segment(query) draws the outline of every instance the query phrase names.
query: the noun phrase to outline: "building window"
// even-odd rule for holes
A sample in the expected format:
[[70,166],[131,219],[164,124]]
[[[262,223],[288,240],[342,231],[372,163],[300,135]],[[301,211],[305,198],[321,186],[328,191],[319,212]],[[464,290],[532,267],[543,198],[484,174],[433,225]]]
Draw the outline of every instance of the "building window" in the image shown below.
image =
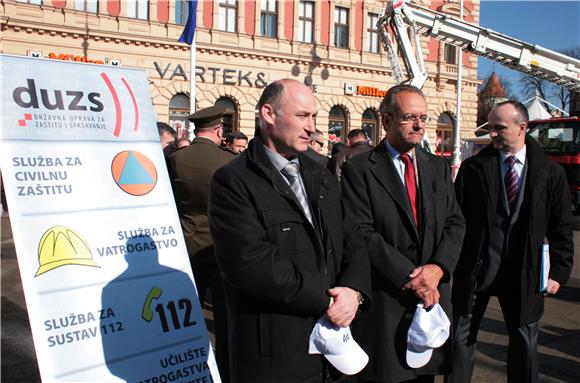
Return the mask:
[[74,3],[74,9],[78,11],[94,13],[97,13],[98,7],[98,1],[96,0],[75,0]]
[[277,37],[277,0],[261,0],[261,36],[273,38]]
[[448,63],[449,64],[457,64],[457,48],[454,46],[449,44],[445,44],[444,49],[444,62]]
[[308,1],[299,1],[299,20],[298,37],[298,41],[309,43],[313,42],[314,11],[314,2]]
[[215,105],[223,107],[225,111],[223,115],[224,137],[225,136],[238,130],[238,114],[236,105],[230,98],[226,97],[221,97],[216,101]]
[[378,18],[378,14],[373,13],[369,13],[367,17],[367,48],[369,52],[375,53],[379,53],[379,38],[377,26]]
[[380,125],[378,118],[378,115],[373,109],[369,108],[363,112],[362,116],[362,120],[361,129],[365,131],[373,145],[377,142],[376,138],[378,137],[378,128]]
[[186,25],[188,19],[189,11],[189,7],[192,7],[191,0],[177,0],[175,4],[175,23],[179,25]]
[[169,125],[173,127],[176,131],[179,137],[188,137],[189,123],[188,117],[190,113],[190,97],[182,93],[179,93],[172,97],[169,103]]
[[435,155],[450,158],[451,156],[453,144],[453,134],[454,120],[449,113],[442,113],[439,117],[437,121],[436,135],[435,150]]
[[126,0],[127,10],[127,16],[130,18],[134,18],[144,20],[148,20],[148,10],[149,2],[145,0]]
[[336,7],[334,12],[335,16],[335,25],[334,32],[335,42],[335,46],[339,48],[348,48],[348,39],[349,35],[348,26],[348,19],[349,9],[340,7]]
[[332,149],[332,145],[340,142],[344,143],[345,134],[346,130],[346,116],[344,111],[341,107],[337,106],[333,106],[330,111],[329,114],[328,139],[329,137],[329,153]]
[[236,32],[237,28],[236,22],[237,22],[237,0],[220,0],[219,7],[219,29],[223,31],[230,32]]

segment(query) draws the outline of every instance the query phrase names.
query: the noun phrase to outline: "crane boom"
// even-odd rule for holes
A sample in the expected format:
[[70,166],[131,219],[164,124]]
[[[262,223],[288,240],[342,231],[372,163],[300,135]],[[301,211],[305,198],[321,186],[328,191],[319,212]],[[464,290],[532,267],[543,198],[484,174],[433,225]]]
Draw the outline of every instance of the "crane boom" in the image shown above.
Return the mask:
[[[388,0],[387,6],[380,14],[377,26],[397,83],[407,82],[420,88],[424,85],[427,75],[417,34],[423,33],[477,55],[488,58],[515,70],[556,83],[573,91],[580,92],[580,60],[565,55],[540,46],[531,44],[491,30],[463,21],[442,13],[411,3],[406,0]],[[396,41],[409,75],[409,80],[405,80],[395,52],[393,39]],[[414,45],[413,47],[409,35],[413,35]]]

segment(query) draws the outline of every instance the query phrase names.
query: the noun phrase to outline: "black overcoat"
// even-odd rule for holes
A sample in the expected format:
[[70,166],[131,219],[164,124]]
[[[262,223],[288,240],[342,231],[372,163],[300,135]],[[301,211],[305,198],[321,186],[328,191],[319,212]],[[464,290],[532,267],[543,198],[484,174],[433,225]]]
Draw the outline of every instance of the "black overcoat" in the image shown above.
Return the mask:
[[370,356],[370,363],[361,374],[368,379],[384,382],[394,382],[414,379],[417,374],[444,374],[449,368],[450,340],[434,352],[431,360],[425,367],[415,370],[407,366],[405,358],[407,333],[418,299],[409,292],[400,291],[411,272],[417,266],[430,263],[439,265],[445,273],[439,286],[440,303],[451,320],[451,310],[449,281],[459,256],[464,232],[464,221],[456,201],[448,163],[443,159],[427,153],[417,147],[415,151],[418,167],[420,205],[419,214],[421,218],[419,228],[414,223],[408,195],[383,141],[372,151],[356,156],[345,162],[342,168],[342,191],[345,205],[363,231],[371,261],[373,306],[368,313],[357,317],[353,326],[355,337]]
[[363,293],[369,299],[370,292],[368,255],[360,232],[353,224],[353,220],[344,217],[336,181],[329,171],[304,155],[299,155],[302,177],[311,205],[311,212],[316,218],[318,230],[309,223],[287,183],[270,162],[259,137],[249,143],[248,149],[230,163],[217,171],[213,179],[210,199],[209,220],[218,262],[225,278],[229,325],[231,383],[270,383],[321,382],[329,367],[321,356],[308,354],[309,335],[315,323],[329,306],[329,297],[326,291],[332,286],[347,286]]
[[[548,160],[537,143],[531,137],[526,136],[526,156],[528,168],[525,183],[524,194],[518,218],[511,230],[506,258],[507,276],[505,288],[514,299],[514,304],[509,306],[521,326],[539,320],[543,312],[543,295],[539,292],[541,255],[544,237],[549,241],[551,266],[549,277],[563,284],[568,280],[571,270],[574,251],[571,206],[568,186],[563,168],[559,165]],[[453,292],[453,306],[457,313],[464,316],[472,311],[474,292],[489,246],[489,234],[491,230],[493,215],[500,200],[499,193],[503,193],[500,183],[499,152],[490,144],[476,155],[463,162],[455,183],[457,197],[467,223],[467,227],[463,249],[454,275]]]

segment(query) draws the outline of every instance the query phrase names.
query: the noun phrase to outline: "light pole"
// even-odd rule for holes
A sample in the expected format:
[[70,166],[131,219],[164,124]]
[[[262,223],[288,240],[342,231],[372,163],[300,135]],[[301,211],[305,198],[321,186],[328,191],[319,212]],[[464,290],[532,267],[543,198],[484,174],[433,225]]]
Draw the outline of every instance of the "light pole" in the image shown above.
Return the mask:
[[[458,61],[457,86],[456,116],[454,127],[454,132],[452,166],[452,176],[454,180],[458,172],[459,168],[461,164],[460,141],[461,113],[462,84],[462,49],[459,48],[457,57]],[[460,20],[463,20],[463,0],[460,0]]]

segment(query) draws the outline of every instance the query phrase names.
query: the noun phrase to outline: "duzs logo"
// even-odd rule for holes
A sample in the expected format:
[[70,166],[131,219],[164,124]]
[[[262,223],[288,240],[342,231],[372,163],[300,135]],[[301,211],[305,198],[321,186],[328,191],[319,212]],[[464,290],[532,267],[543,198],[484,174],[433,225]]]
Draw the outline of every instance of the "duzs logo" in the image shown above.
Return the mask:
[[[40,109],[43,107],[48,110],[71,111],[88,111],[97,113],[104,111],[104,105],[101,100],[102,96],[99,92],[88,92],[80,90],[62,90],[58,89],[52,90],[38,87],[34,79],[27,79],[27,85],[18,87],[14,89],[12,94],[14,102],[19,106],[26,109]],[[115,112],[115,127],[113,133],[114,137],[119,137],[121,131],[123,118],[122,117],[123,110],[117,90],[109,77],[104,72],[99,75],[110,92],[113,101]],[[139,110],[136,98],[128,82],[124,78],[120,78],[121,82],[129,95],[133,106],[134,114],[134,119],[133,130],[138,131],[139,115]],[[25,114],[23,119],[18,121],[18,126],[26,126],[27,121],[30,121],[29,114]]]
[[66,91],[59,90],[37,89],[34,79],[27,79],[27,86],[17,87],[13,92],[13,98],[17,105],[23,108],[29,108],[40,109],[40,101],[44,107],[49,110],[60,110],[83,111],[89,110],[95,112],[100,112],[104,110],[104,105],[99,99],[101,95],[96,92],[92,92],[87,95],[82,91],[64,90]]

